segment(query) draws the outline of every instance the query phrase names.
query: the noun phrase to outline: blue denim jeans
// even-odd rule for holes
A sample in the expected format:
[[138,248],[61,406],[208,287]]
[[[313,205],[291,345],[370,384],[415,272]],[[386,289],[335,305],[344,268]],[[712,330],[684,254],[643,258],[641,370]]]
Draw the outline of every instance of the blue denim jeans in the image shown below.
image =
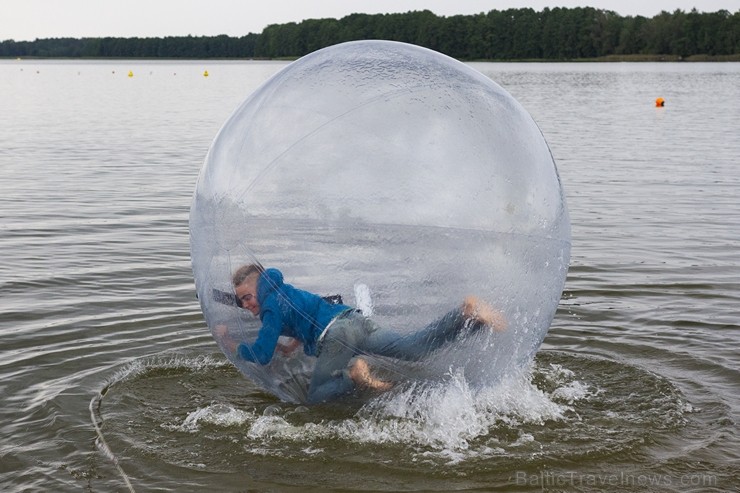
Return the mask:
[[460,309],[455,309],[421,330],[411,334],[400,334],[392,330],[381,327],[370,319],[355,311],[344,312],[335,318],[319,345],[318,357],[308,390],[308,402],[313,403],[326,402],[352,392],[356,386],[349,376],[348,364],[353,357],[363,354],[384,356],[409,361],[418,361],[443,345],[453,340],[464,327],[465,319]]

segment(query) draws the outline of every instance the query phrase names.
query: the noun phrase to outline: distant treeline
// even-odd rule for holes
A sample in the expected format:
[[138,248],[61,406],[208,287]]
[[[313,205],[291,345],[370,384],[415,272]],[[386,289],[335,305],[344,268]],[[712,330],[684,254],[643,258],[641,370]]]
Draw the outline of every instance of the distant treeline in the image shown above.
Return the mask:
[[586,8],[546,8],[539,12],[529,8],[498,10],[472,15],[438,16],[427,10],[396,14],[354,14],[338,19],[311,19],[296,23],[269,25],[260,34],[251,33],[241,37],[219,36],[205,37],[123,38],[58,38],[16,42],[12,40],[0,42],[0,57],[24,57],[219,58],[281,58],[298,57],[327,46],[351,40],[380,39],[402,41],[427,47],[459,59],[515,60],[520,59],[566,60],[609,56],[660,55],[687,57],[694,55],[726,56],[740,54],[740,10],[734,13],[723,10],[713,13],[685,12],[677,9],[674,13],[663,12],[651,18],[639,16],[621,16],[612,11]]

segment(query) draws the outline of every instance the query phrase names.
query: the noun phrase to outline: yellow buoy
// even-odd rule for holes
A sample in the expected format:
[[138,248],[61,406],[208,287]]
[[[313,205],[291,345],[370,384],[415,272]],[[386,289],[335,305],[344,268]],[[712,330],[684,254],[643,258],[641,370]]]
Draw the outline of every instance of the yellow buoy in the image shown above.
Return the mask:
[[128,77],[132,77],[134,76],[133,71],[130,70],[128,73]]
[[206,69],[203,74],[204,77],[208,77],[209,75],[208,71]]
[[655,106],[658,107],[662,107],[665,105],[665,101],[664,98],[660,97],[658,97],[655,101]]

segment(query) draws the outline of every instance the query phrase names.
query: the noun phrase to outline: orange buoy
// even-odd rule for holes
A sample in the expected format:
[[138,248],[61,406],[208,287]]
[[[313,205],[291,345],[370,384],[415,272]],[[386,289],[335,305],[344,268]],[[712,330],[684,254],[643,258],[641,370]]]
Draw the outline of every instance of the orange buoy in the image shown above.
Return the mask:
[[662,107],[665,105],[665,101],[664,98],[660,97],[658,97],[655,101],[655,106],[658,107]]

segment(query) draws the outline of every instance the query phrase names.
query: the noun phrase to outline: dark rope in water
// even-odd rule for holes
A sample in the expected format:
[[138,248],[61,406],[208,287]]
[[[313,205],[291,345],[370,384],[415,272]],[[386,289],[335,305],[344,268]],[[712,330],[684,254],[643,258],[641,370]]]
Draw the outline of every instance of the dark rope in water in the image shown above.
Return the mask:
[[96,443],[98,447],[115,466],[125,483],[131,493],[136,493],[127,475],[119,463],[118,459],[112,451],[105,440],[100,426],[102,423],[102,417],[100,413],[100,409],[103,398],[111,385],[106,385],[90,402],[89,408],[92,423],[96,431],[97,437]]

